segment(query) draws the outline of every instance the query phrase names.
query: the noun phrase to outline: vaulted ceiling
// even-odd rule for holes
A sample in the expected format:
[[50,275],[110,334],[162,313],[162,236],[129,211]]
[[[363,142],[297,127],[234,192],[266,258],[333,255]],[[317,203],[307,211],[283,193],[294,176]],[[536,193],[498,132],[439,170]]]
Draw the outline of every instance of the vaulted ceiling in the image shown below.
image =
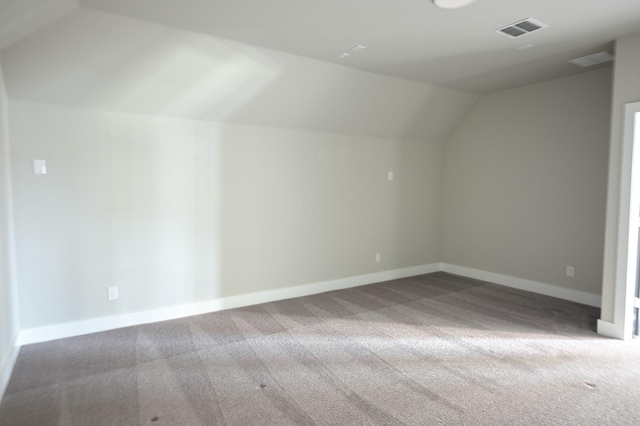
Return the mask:
[[[79,0],[81,5],[225,38],[336,63],[364,70],[444,87],[477,92],[488,92],[563,76],[583,71],[566,61],[588,54],[611,48],[611,42],[620,36],[640,30],[640,1],[629,0],[478,0],[467,8],[452,10],[439,9],[429,0],[332,0],[312,1],[288,0]],[[499,28],[530,16],[550,26],[545,29],[514,40],[493,31]],[[363,45],[367,49],[341,60],[337,55],[357,45]],[[516,48],[532,43],[533,48],[521,51]]]
[[[27,34],[78,7],[90,8],[313,58],[363,70],[438,86],[481,93],[504,89],[585,71],[566,61],[613,47],[612,42],[619,37],[640,30],[640,1],[629,0],[478,0],[467,8],[452,10],[439,9],[429,0],[326,0],[320,1],[280,0],[0,0],[0,48],[6,47]],[[498,28],[529,17],[550,25],[545,29],[513,40],[493,31]],[[364,45],[365,49],[344,59],[336,57],[357,45]],[[524,45],[534,45],[526,50],[517,50]]]

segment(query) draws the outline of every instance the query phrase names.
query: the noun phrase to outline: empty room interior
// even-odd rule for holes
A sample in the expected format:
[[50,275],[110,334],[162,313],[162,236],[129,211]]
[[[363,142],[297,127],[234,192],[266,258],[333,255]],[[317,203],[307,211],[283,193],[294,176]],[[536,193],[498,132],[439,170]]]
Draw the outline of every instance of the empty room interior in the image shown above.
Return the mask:
[[634,172],[634,143],[640,130],[640,2],[625,0],[324,0],[0,0],[0,425],[271,424],[640,424],[640,347],[636,340],[639,179]]

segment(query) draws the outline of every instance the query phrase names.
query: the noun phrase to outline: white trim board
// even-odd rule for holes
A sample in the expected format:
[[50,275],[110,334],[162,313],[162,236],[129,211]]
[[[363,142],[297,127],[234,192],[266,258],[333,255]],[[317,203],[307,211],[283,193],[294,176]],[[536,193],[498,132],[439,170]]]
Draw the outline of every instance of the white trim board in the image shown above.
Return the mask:
[[493,283],[509,287],[532,292],[574,302],[596,307],[600,307],[601,303],[601,297],[600,295],[569,289],[548,284],[504,275],[460,266],[443,263],[441,271],[450,273]]
[[269,302],[311,295],[330,291],[344,289],[396,279],[441,271],[441,263],[425,265],[393,270],[292,287],[217,299],[185,305],[100,318],[71,322],[36,328],[21,330],[17,342],[18,346],[114,329],[124,327],[169,320],[218,311]]
[[180,318],[207,313],[321,293],[441,271],[502,285],[600,308],[601,296],[576,290],[568,289],[548,284],[508,276],[455,265],[436,263],[369,274],[298,286],[223,298],[190,304],[120,315],[92,319],[21,330],[18,336],[16,345],[19,346],[125,327]]
[[4,365],[0,366],[0,402],[2,401],[18,357],[20,346],[16,344],[14,344],[6,360],[5,359]]
[[640,102],[635,102],[624,105],[624,115],[620,170],[620,181],[618,205],[618,216],[617,229],[608,231],[617,233],[617,249],[614,253],[615,268],[613,321],[610,326],[601,326],[607,333],[611,333],[626,341],[633,337],[634,304],[633,302],[636,289],[638,237],[638,210],[640,203],[640,151],[635,149],[635,142],[640,136],[636,134],[636,129],[640,129],[640,120],[635,118],[640,116]]
[[597,322],[597,333],[600,335],[616,339],[624,340],[624,334],[614,323],[605,321],[598,319]]

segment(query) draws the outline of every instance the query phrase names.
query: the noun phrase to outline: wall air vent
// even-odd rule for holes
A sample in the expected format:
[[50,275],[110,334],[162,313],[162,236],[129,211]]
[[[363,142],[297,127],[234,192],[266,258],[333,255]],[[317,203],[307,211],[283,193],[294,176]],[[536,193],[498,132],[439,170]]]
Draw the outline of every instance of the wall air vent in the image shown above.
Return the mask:
[[499,33],[511,38],[518,38],[525,35],[548,27],[549,26],[532,18],[528,18],[498,29],[494,31]]

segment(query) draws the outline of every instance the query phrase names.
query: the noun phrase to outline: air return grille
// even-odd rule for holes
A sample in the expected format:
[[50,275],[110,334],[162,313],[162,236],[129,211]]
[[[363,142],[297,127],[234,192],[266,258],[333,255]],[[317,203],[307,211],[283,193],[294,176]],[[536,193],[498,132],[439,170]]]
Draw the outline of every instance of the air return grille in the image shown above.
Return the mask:
[[567,61],[573,64],[583,67],[589,67],[612,61],[614,60],[614,54],[609,51],[603,51],[591,55],[585,56]]
[[527,18],[499,29],[495,30],[495,32],[502,34],[511,38],[517,38],[525,35],[548,27],[548,25],[536,20],[531,18]]

